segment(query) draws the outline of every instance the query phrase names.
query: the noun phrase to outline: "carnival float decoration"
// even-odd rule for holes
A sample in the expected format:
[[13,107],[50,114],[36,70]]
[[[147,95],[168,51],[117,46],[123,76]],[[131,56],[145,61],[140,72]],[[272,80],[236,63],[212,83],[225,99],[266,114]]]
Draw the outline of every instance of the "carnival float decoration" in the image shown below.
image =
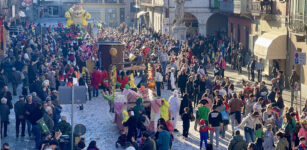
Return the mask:
[[73,5],[69,10],[65,12],[65,16],[67,20],[66,21],[66,26],[69,27],[74,24],[75,25],[82,25],[83,27],[87,27],[88,24],[87,19],[89,19],[91,18],[91,14],[87,12],[86,11],[81,5]]

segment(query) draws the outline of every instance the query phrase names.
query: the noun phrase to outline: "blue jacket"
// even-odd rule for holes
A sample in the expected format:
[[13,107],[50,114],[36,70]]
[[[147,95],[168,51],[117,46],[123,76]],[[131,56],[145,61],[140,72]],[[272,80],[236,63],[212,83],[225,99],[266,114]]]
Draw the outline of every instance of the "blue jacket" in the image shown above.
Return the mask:
[[170,133],[168,131],[164,130],[160,132],[157,140],[156,141],[157,146],[159,150],[169,150],[170,148],[171,140]]

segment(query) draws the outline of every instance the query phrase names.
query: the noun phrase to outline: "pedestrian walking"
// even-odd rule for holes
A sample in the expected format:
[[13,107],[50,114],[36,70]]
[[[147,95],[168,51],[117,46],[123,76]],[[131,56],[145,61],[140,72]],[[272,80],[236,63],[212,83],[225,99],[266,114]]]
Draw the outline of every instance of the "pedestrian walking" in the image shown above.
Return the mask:
[[10,111],[9,106],[7,104],[7,99],[3,97],[4,98],[1,98],[0,110],[1,116],[1,137],[5,137],[3,138],[7,137],[7,130],[9,121],[9,117]]
[[26,105],[24,96],[19,96],[19,101],[18,101],[14,104],[14,108],[16,123],[16,137],[19,137],[19,132],[20,126],[21,124],[21,136],[24,137],[25,135],[26,120],[25,119],[25,105]]
[[219,140],[220,128],[222,127],[223,123],[222,117],[221,113],[216,110],[217,109],[217,105],[213,105],[213,111],[209,113],[209,117],[208,119],[210,127],[214,128],[213,129],[210,133],[210,142],[213,146],[213,134],[215,134],[216,147],[218,150],[219,146]]

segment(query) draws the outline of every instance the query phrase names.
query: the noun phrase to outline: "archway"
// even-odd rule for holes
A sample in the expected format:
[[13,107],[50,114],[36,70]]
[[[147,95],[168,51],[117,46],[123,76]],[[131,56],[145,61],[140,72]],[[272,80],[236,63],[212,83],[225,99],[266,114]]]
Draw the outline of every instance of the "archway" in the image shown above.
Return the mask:
[[196,35],[194,34],[198,33],[199,27],[198,20],[193,14],[186,12],[184,14],[184,18],[183,22],[184,22],[186,27],[188,28],[187,33],[188,37],[190,35]]
[[228,23],[228,17],[225,15],[217,13],[216,13],[212,15],[208,18],[207,25],[207,34],[214,34],[220,36],[227,35]]

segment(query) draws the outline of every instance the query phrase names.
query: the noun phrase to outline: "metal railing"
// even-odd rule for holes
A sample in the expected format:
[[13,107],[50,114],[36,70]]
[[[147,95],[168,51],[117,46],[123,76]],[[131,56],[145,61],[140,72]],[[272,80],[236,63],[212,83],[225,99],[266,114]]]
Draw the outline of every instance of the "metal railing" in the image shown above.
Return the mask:
[[232,0],[227,0],[229,1],[220,1],[219,5],[220,11],[225,12],[233,12],[234,10],[234,4]]
[[273,1],[267,0],[269,1],[255,1],[251,2],[250,8],[250,12],[254,15],[267,14],[272,14],[273,12],[273,3],[274,5]]
[[302,14],[295,14],[297,15],[292,15],[290,19],[290,24],[289,26],[292,32],[298,34],[306,34],[305,27],[306,24],[307,26],[307,16]]

